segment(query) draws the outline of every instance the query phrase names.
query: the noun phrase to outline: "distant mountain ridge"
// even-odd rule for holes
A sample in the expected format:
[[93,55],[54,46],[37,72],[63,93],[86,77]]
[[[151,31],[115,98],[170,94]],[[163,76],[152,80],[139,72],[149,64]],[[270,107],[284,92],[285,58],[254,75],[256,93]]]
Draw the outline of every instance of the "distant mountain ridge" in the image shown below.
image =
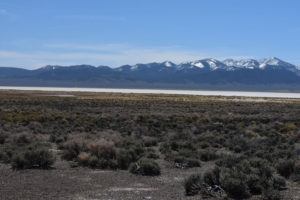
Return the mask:
[[25,86],[59,86],[82,87],[109,87],[132,88],[161,88],[202,89],[261,90],[295,90],[300,91],[300,68],[294,65],[274,57],[270,58],[258,60],[252,59],[240,59],[242,60],[227,59],[220,61],[216,59],[210,58],[176,64],[170,61],[149,63],[145,64],[125,65],[115,68],[111,68],[107,66],[76,65],[70,66],[49,65],[35,70],[28,70],[20,68],[6,67],[0,67],[0,85]]

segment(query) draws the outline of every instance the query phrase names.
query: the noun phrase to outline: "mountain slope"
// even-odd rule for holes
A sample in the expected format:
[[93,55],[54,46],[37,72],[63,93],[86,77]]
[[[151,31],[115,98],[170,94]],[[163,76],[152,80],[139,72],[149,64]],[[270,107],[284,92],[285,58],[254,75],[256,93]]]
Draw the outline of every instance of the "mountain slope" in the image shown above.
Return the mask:
[[171,88],[216,89],[220,88],[223,89],[227,87],[233,89],[240,90],[244,88],[250,89],[277,90],[300,90],[300,68],[274,57],[271,58],[258,60],[250,59],[244,59],[240,60],[228,59],[221,61],[210,58],[189,62],[181,63],[177,65],[169,61],[159,63],[155,62],[146,64],[126,65],[115,68],[104,66],[97,67],[89,65],[59,66],[50,65],[34,70],[29,70],[17,68],[0,67],[0,85],[6,85],[59,86],[88,87],[134,87],[139,88],[143,87],[150,88]]

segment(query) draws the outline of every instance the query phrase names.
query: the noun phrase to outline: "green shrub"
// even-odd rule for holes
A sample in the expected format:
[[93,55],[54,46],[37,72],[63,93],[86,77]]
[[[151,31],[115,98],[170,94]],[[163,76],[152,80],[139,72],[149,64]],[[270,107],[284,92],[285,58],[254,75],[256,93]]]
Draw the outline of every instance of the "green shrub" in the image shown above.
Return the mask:
[[50,134],[49,140],[51,143],[55,143],[56,141],[56,136],[52,134],[51,136]]
[[69,161],[69,164],[71,168],[75,168],[79,166],[78,163],[79,162],[75,162],[71,161],[70,163]]
[[68,160],[72,160],[76,159],[80,152],[83,152],[87,150],[86,143],[85,145],[84,141],[70,140],[66,142],[65,142],[63,146],[63,151],[62,158]]
[[117,169],[117,161],[113,159],[108,159],[98,158],[98,161],[97,168],[106,169]]
[[95,156],[90,156],[88,160],[88,166],[92,168],[96,168],[98,166],[98,162],[99,162],[97,157]]
[[205,140],[204,142],[202,142],[199,144],[200,148],[205,149],[209,147],[210,147],[210,143],[206,142]]
[[200,163],[198,159],[192,158],[188,158],[181,156],[176,156],[174,159],[175,166],[181,168],[197,167],[200,167]]
[[211,185],[220,185],[219,179],[220,177],[220,168],[216,167],[214,169],[209,171],[205,172],[203,176],[203,180],[206,184]]
[[14,155],[12,158],[11,165],[13,169],[24,169],[28,168],[29,164],[29,161],[24,158],[24,155],[20,154],[22,155],[18,154],[20,155]]
[[129,151],[124,149],[119,149],[117,155],[116,160],[117,158],[117,162],[118,168],[126,170],[129,167],[130,163],[135,161],[136,155],[132,155],[135,153],[133,151]]
[[74,158],[77,158],[78,155],[77,152],[74,151],[70,149],[64,149],[62,152],[62,153],[61,157],[66,160],[70,160],[69,161],[76,159]]
[[155,176],[160,174],[160,168],[158,164],[155,161],[148,159],[143,158],[138,161],[139,162],[132,163],[130,164],[129,169],[130,172],[135,174],[139,174],[147,176]]
[[251,193],[252,194],[256,195],[261,194],[264,188],[262,184],[261,177],[259,175],[255,174],[249,174],[246,181],[248,186]]
[[210,161],[215,160],[219,158],[219,156],[216,152],[208,150],[201,150],[199,153],[199,157],[201,161]]
[[221,159],[216,161],[216,165],[222,167],[231,168],[243,160],[244,158],[240,156],[232,156],[226,155]]
[[251,195],[249,188],[246,182],[246,175],[240,172],[233,169],[234,170],[222,170],[220,173],[220,183],[222,187],[230,197],[234,198],[241,199],[249,198]]
[[144,144],[146,147],[157,146],[158,142],[156,139],[145,139]]
[[11,158],[10,159],[9,153],[5,151],[1,148],[0,149],[0,162],[7,163],[9,163]]
[[19,144],[27,144],[31,142],[30,134],[24,133],[22,134],[21,134],[15,137],[14,139],[14,143]]
[[159,155],[155,154],[157,153],[151,152],[147,152],[149,153],[146,153],[145,157],[151,159],[159,159]]
[[273,185],[274,189],[279,190],[281,190],[285,188],[286,187],[286,183],[285,179],[279,176],[274,176],[273,179]]
[[290,160],[284,160],[282,159],[277,163],[276,168],[279,174],[287,178],[291,175],[294,171],[295,162],[293,160],[289,159]]
[[190,177],[185,180],[184,185],[186,195],[193,195],[197,194],[200,190],[200,186],[202,182],[202,179],[200,175],[191,175]]
[[6,139],[6,136],[2,133],[0,131],[0,144],[4,144]]
[[270,188],[266,190],[265,190],[263,194],[264,199],[269,200],[281,200],[282,198],[282,196],[278,190],[275,190],[271,188]]
[[12,168],[15,169],[19,169],[38,168],[46,169],[49,168],[54,162],[54,158],[52,154],[47,150],[43,149],[39,149],[35,150],[28,150],[23,153],[19,153],[19,154],[13,156],[11,163]]
[[187,162],[187,166],[190,167],[200,167],[201,165],[198,159],[191,158],[187,158],[186,160]]
[[300,161],[299,161],[297,162],[296,162],[294,167],[294,171],[291,178],[292,178],[293,181],[300,182]]
[[257,195],[261,194],[266,190],[270,189],[275,190],[279,190],[285,188],[285,180],[282,178],[274,175],[274,170],[271,166],[271,163],[266,160],[259,158],[252,158],[232,156],[226,156],[221,159],[217,161],[217,166],[212,170],[205,173],[203,177],[203,182],[211,186],[218,185],[222,187],[228,195],[230,197],[238,199],[243,199],[251,197],[251,195]]
[[145,150],[143,144],[138,141],[131,138],[125,138],[121,146],[124,149],[128,151],[128,153],[130,153],[132,157],[132,159],[136,161],[137,160],[144,154]]
[[235,178],[232,178],[228,177],[227,179],[223,180],[222,184],[224,188],[224,189],[230,197],[240,199],[248,198],[251,196],[248,186],[247,188],[247,184],[239,179]]

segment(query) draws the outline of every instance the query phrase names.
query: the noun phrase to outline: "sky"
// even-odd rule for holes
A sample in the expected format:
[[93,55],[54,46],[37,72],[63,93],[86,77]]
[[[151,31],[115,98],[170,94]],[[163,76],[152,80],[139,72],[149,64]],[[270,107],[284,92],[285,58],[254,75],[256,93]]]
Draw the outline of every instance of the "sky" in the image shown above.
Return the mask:
[[88,64],[96,66],[103,65],[114,67],[129,64],[169,61],[177,63],[207,58],[215,58],[221,60],[227,58],[241,59],[246,58],[260,59],[274,56],[296,65],[300,65],[300,0],[294,0],[25,0],[0,0],[0,66],[10,66],[34,69],[48,65],[63,65]]

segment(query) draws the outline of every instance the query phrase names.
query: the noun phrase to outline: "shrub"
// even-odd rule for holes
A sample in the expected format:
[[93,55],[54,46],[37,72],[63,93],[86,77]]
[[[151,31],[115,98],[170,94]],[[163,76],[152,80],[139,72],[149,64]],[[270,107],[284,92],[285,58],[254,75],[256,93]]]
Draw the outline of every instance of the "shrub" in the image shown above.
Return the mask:
[[219,155],[215,152],[207,150],[201,150],[199,153],[200,160],[203,161],[208,161],[215,160],[219,158]]
[[216,161],[216,165],[222,167],[231,168],[237,164],[237,163],[242,162],[240,161],[244,159],[240,156],[226,156],[226,155],[221,159]]
[[213,170],[205,172],[203,176],[203,180],[206,184],[211,185],[220,185],[219,179],[220,177],[220,168],[217,167],[213,169]]
[[98,166],[98,162],[99,162],[97,157],[95,156],[90,156],[88,160],[88,166],[92,168],[96,168]]
[[210,143],[205,141],[204,141],[199,144],[200,148],[205,149],[209,147],[210,147]]
[[282,197],[279,191],[277,190],[275,190],[271,188],[266,190],[265,190],[263,194],[264,199],[269,200],[281,200],[282,198]]
[[131,162],[135,162],[136,160],[136,156],[134,152],[134,151],[127,150],[123,149],[119,149],[116,156],[118,168],[126,170],[129,166]]
[[76,159],[80,152],[86,151],[87,149],[85,142],[81,140],[77,140],[73,139],[64,143],[63,147],[63,151],[62,158],[66,159],[67,160],[71,160]]
[[139,174],[149,176],[155,176],[160,174],[160,168],[158,164],[155,161],[148,159],[143,158],[138,161],[139,162],[132,163],[130,164],[129,169],[130,172],[135,174]]
[[279,190],[281,190],[285,188],[286,187],[286,183],[285,179],[279,176],[274,176],[273,179],[273,185],[274,189]]
[[0,133],[0,144],[4,144],[6,139],[6,137],[1,131]]
[[145,151],[144,147],[143,149],[143,144],[138,141],[138,140],[131,138],[126,138],[126,140],[125,138],[121,147],[131,152],[133,156],[137,159],[139,159],[141,156]]
[[227,177],[229,178],[224,179],[222,184],[225,190],[228,194],[230,197],[240,199],[249,198],[251,195],[246,183],[237,178],[233,178]]
[[30,140],[32,136],[28,133],[22,133],[20,134],[19,134],[14,137],[14,143],[19,144],[27,144],[31,142],[31,140]]
[[98,158],[98,161],[97,168],[106,169],[116,169],[117,167],[117,161],[113,159],[108,159]]
[[200,167],[201,164],[200,163],[198,159],[191,158],[187,158],[186,160],[187,162],[187,166],[190,167]]
[[169,144],[165,142],[166,143],[162,143],[159,148],[159,151],[162,153],[166,154],[171,152],[171,148]]
[[279,174],[287,178],[294,172],[294,168],[295,162],[293,160],[289,159],[290,160],[284,160],[282,159],[277,163],[276,168]]
[[54,162],[54,158],[52,154],[47,150],[43,149],[38,149],[36,150],[28,150],[23,153],[20,153],[14,156],[13,156],[11,164],[13,169],[19,169],[38,168],[46,169],[49,168]]
[[291,178],[292,178],[293,182],[294,181],[300,182],[300,161],[298,161],[295,163],[294,170],[294,171]]
[[97,156],[97,157],[105,160],[114,159],[116,158],[116,149],[113,142],[107,141],[103,139],[102,139],[97,142],[93,143],[90,143],[88,147],[89,147],[89,149],[92,154],[93,155]]
[[256,195],[261,194],[264,188],[262,184],[261,177],[256,174],[249,174],[247,177],[247,184],[251,193],[251,194],[255,194]]
[[191,175],[190,177],[185,180],[184,185],[186,195],[193,195],[197,194],[200,190],[200,184],[202,183],[202,179],[200,175]]
[[92,164],[88,166],[90,166],[94,168],[97,167],[97,168],[106,169],[108,168],[113,169],[117,168],[117,154],[115,146],[113,142],[112,141],[108,141],[104,139],[100,139],[102,140],[88,144],[88,148],[92,156],[94,156],[97,158],[97,163],[95,157],[90,161]]
[[246,182],[246,175],[240,172],[233,170],[222,170],[220,174],[220,183],[223,188],[229,196],[230,197],[240,199],[249,198],[251,195],[248,186]]
[[72,168],[75,168],[79,166],[77,162],[69,162],[69,166]]
[[285,188],[285,180],[278,176],[274,175],[274,171],[270,163],[266,160],[258,158],[251,158],[231,156],[226,156],[218,161],[217,162],[217,166],[212,170],[205,173],[203,177],[203,182],[208,185],[212,187],[216,185],[221,186],[230,197],[238,199],[242,199],[250,197],[252,195],[262,194],[266,190],[270,189],[274,190],[279,190]]
[[187,158],[182,156],[176,156],[174,159],[175,166],[180,168],[193,167],[199,167],[200,165],[200,163],[198,159],[191,158]]
[[85,152],[81,152],[78,156],[78,160],[81,165],[88,165],[89,157],[90,159],[90,154]]
[[51,136],[50,134],[49,140],[51,143],[55,143],[56,141],[56,136],[52,134]]
[[14,155],[11,162],[11,165],[13,169],[23,169],[27,168],[28,164],[29,166],[28,162],[29,161],[24,158],[24,155]]
[[9,158],[5,152],[0,152],[0,162],[4,162],[5,163],[9,161]]
[[153,152],[148,152],[145,157],[151,159],[158,159],[159,157],[160,156]]
[[144,144],[146,147],[157,146],[158,142],[156,139],[147,138],[146,140],[145,138]]

